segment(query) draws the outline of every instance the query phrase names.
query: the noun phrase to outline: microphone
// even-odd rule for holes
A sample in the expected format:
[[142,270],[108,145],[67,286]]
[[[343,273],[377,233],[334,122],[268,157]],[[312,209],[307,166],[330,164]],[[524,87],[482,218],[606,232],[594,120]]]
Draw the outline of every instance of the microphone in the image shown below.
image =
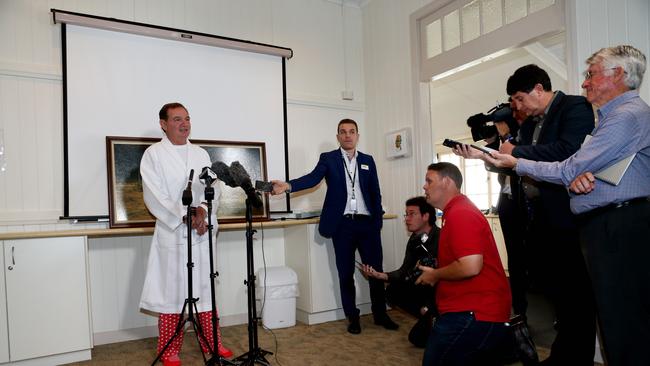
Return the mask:
[[216,173],[209,167],[204,167],[201,172],[199,176],[199,178],[204,184],[205,185],[209,187],[210,186],[216,181],[218,177]]
[[216,174],[218,178],[222,181],[228,186],[236,188],[238,186],[233,179],[230,173],[229,167],[224,163],[220,161],[217,161],[212,164],[212,169]]
[[257,194],[253,186],[249,175],[244,168],[238,161],[233,161],[230,166],[230,174],[235,184],[243,189],[253,207],[262,207],[262,202],[260,198]]
[[193,199],[192,196],[192,184],[194,172],[194,169],[191,169],[190,172],[188,182],[186,187],[182,195],[182,201],[183,205],[187,205],[186,206],[191,204]]

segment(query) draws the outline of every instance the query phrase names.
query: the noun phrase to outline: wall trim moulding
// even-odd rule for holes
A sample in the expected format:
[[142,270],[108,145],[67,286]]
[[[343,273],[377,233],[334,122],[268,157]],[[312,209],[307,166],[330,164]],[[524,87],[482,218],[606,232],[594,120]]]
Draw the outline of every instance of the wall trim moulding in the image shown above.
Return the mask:
[[304,94],[295,94],[291,93],[287,95],[287,105],[301,105],[321,108],[343,110],[361,111],[362,113],[365,109],[365,102],[361,101],[346,101],[333,98]]
[[60,81],[62,80],[62,73],[60,65],[29,63],[24,63],[12,62],[0,60],[0,75],[5,76],[19,77],[23,78],[53,80]]
[[31,211],[23,210],[9,210],[0,212],[0,225],[8,226],[9,225],[22,225],[45,224],[53,224],[60,223],[59,217],[62,214],[62,210],[44,210],[40,211],[30,210]]

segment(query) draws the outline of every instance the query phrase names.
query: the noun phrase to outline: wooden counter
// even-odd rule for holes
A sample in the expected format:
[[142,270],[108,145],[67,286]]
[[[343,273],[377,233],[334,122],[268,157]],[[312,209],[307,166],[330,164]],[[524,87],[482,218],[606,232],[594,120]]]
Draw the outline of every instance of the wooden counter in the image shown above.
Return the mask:
[[[128,236],[152,235],[154,227],[142,227],[144,228],[89,229],[48,231],[16,232],[0,233],[0,240],[6,240],[32,238],[71,237],[72,236],[85,236],[92,238]],[[311,224],[320,222],[317,216],[316,218],[302,219],[277,220],[260,222],[253,222],[253,229],[270,228],[281,228],[299,225]],[[225,231],[244,230],[246,227],[246,223],[230,223],[219,225],[219,231]],[[398,216],[394,214],[385,214],[383,219],[393,219]]]

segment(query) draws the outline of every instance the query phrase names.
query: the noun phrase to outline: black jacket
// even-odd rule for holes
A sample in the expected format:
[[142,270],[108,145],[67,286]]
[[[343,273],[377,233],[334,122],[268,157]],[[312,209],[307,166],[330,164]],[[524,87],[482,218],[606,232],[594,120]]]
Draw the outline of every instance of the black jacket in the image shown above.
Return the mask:
[[[428,254],[419,246],[422,244],[421,235],[417,234],[412,234],[406,246],[405,255],[402,265],[396,270],[387,273],[389,282],[404,280],[406,276],[409,272],[412,272],[417,262]],[[435,225],[428,234],[428,239],[423,244],[428,251],[433,257],[437,258],[438,242],[440,229]]]
[[[514,157],[537,161],[552,162],[565,160],[577,151],[587,135],[594,129],[595,121],[593,110],[591,105],[584,97],[568,95],[558,91],[547,114],[536,145],[531,145],[534,130],[536,123],[530,118],[522,124],[519,134],[521,140],[519,145],[515,147],[512,153]],[[566,187],[546,182],[538,182],[540,197],[538,207],[542,208],[535,214],[553,227],[562,228],[569,228],[574,226],[573,217],[569,207],[569,197]]]

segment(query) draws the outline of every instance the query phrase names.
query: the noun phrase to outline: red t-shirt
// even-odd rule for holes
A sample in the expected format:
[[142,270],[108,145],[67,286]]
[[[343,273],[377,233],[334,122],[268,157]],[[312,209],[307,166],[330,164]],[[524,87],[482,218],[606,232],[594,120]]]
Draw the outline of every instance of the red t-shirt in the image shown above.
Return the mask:
[[467,279],[456,281],[438,281],[436,295],[437,306],[440,313],[473,311],[477,320],[495,322],[505,322],[509,320],[511,303],[511,294],[508,281],[500,259],[492,232],[488,223],[484,216],[465,195],[460,195],[453,198],[444,209],[439,241],[438,262],[439,267],[443,267],[462,257],[477,254],[483,254],[483,267],[479,274]]

